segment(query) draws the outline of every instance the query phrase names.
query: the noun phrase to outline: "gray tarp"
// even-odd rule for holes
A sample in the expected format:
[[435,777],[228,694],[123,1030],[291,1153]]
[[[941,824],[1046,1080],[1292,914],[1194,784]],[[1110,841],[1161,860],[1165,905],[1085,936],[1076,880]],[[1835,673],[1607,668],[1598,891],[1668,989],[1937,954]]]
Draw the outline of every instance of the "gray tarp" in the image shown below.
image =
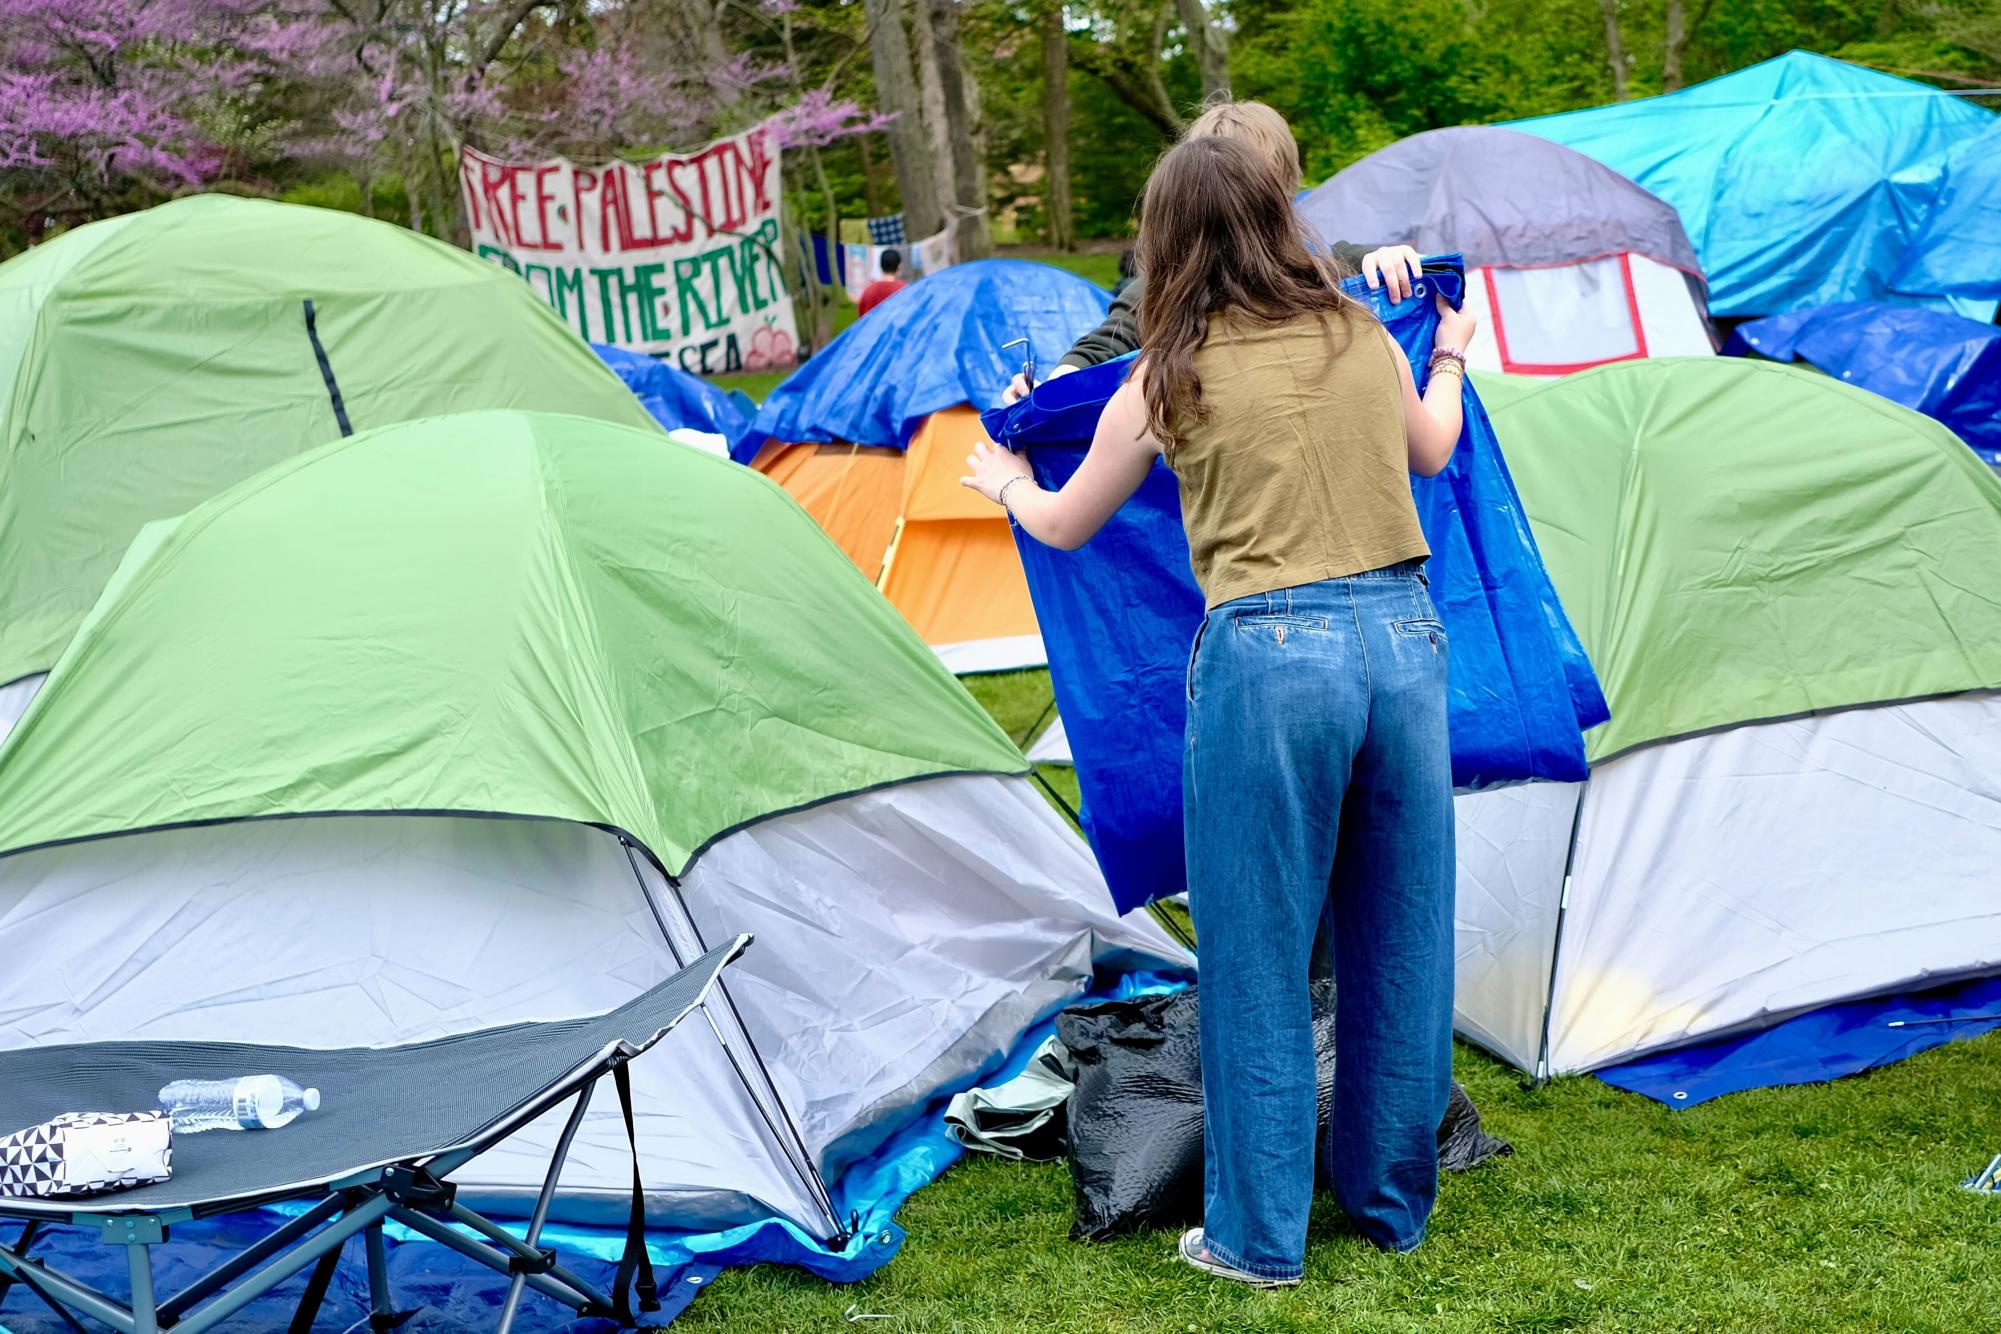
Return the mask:
[[1537,267],[1568,264],[1618,253],[1635,253],[1698,276],[1702,270],[1675,209],[1630,180],[1577,151],[1523,132],[1469,125],[1430,131],[1401,140],[1355,163],[1309,193],[1299,203],[1299,212],[1326,238],[1341,237],[1365,244],[1406,243],[1427,254],[1461,253],[1468,266]]

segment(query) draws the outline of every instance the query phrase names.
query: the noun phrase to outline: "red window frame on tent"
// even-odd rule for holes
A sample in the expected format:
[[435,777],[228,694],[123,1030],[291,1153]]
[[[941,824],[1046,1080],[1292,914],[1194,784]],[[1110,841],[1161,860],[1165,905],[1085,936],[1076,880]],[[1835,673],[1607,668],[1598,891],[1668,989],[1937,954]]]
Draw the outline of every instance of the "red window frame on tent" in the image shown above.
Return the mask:
[[1482,267],[1481,274],[1486,287],[1489,311],[1492,319],[1501,368],[1505,373],[1558,376],[1616,362],[1647,358],[1648,352],[1628,252],[1621,252],[1616,255],[1636,350],[1610,357],[1571,363],[1541,363],[1516,361],[1510,355],[1498,292],[1493,280],[1491,267]]

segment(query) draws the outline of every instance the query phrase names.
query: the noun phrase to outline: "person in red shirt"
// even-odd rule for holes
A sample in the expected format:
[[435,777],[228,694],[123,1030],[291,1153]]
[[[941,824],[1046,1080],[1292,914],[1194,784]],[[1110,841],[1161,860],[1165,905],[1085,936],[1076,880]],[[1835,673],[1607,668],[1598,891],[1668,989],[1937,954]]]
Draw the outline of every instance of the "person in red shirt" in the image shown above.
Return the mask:
[[857,301],[858,318],[866,315],[883,301],[908,285],[897,276],[901,268],[902,256],[897,249],[884,250],[881,260],[883,277],[870,283],[864,288]]

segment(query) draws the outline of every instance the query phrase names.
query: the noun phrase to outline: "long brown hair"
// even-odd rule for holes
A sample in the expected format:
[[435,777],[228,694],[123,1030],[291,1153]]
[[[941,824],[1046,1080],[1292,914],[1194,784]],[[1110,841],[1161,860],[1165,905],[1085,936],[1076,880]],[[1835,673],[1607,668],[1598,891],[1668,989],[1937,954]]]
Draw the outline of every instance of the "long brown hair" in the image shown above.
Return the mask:
[[1287,190],[1269,159],[1232,138],[1207,136],[1188,138],[1161,157],[1146,185],[1136,259],[1145,281],[1140,303],[1140,333],[1147,373],[1145,393],[1149,429],[1168,448],[1177,443],[1181,428],[1208,416],[1193,358],[1206,340],[1211,318],[1226,313],[1272,325],[1315,314],[1327,334],[1330,358],[1341,348],[1334,329],[1362,307],[1340,292],[1331,262],[1314,256]]

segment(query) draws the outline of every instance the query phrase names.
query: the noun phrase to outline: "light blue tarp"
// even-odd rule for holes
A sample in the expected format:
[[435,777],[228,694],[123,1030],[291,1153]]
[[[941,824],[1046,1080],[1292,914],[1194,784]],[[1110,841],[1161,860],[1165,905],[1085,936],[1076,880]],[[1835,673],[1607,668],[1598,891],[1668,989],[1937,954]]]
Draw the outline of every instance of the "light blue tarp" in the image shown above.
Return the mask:
[[650,356],[603,344],[592,343],[592,350],[616,373],[664,429],[685,429],[724,436],[733,451],[747,430],[756,405],[741,391],[728,391]]
[[1709,279],[1711,312],[1722,316],[1756,316],[1851,300],[1924,300],[1892,296],[1889,285],[1911,241],[1908,204],[1901,210],[1890,177],[1947,152],[1992,126],[1995,116],[1972,102],[1924,85],[1817,55],[1798,51],[1665,96],[1515,122],[1512,127],[1571,146],[1623,174],[1676,207]]
[[[980,409],[992,406],[1031,350],[1037,367],[1046,372],[1068,352],[1076,338],[1101,322],[1110,305],[1110,294],[1081,277],[1047,265],[1015,260],[984,260],[953,266],[911,284],[850,326],[776,388],[756,415],[750,441],[736,456],[746,463],[766,437],[789,442],[906,447],[922,421],[937,411],[968,404]],[[1031,347],[1003,351],[1005,343],[1027,337]]]
[[1915,297],[1940,296],[1953,299],[1960,313],[1991,323],[2001,296],[2001,118],[1996,118],[1982,135],[1964,140],[1941,156],[1903,173],[1893,183],[1913,226],[1914,238],[1890,281],[1894,291]]
[[1941,420],[1992,464],[2001,462],[2001,328],[1942,312],[1874,303],[1847,303],[1758,320],[1739,327],[1725,347],[1727,353],[1806,363],[1829,375]]
[[[1068,554],[1017,536],[1083,798],[1082,820],[1121,911],[1184,889],[1181,795],[1185,662],[1204,604],[1191,574],[1175,478],[1158,462],[1138,492],[1088,545]],[[1432,594],[1450,636],[1450,715],[1455,783],[1467,788],[1534,778],[1577,781],[1587,774],[1581,733],[1609,716],[1598,682],[1549,581],[1486,415],[1469,387],[1466,426],[1451,464],[1436,478],[1412,480],[1419,513],[1430,548]],[[1025,448],[1043,486],[1060,486],[1081,462],[1100,411],[1129,368],[1116,361],[1049,382],[1014,407],[987,414],[988,431],[998,440]],[[1464,273],[1457,255],[1430,262],[1419,292],[1399,306],[1352,278],[1346,289],[1376,310],[1422,374],[1438,319],[1429,288],[1459,301]]]

